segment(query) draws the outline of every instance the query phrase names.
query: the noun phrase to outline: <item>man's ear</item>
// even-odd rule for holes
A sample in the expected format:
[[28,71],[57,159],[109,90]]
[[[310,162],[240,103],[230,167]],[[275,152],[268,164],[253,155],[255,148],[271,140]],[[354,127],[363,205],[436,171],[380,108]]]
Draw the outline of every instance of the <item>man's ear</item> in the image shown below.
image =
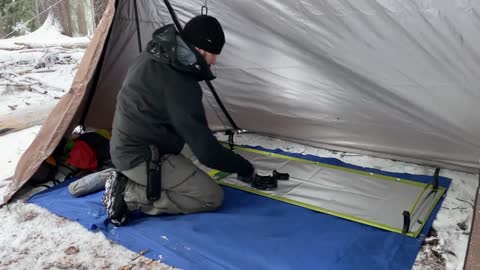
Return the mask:
[[193,51],[195,54],[197,59],[197,63],[200,65],[202,73],[202,80],[213,80],[216,78],[212,73],[210,67],[207,63],[205,59],[205,55],[206,51],[198,48],[196,47],[194,47],[195,51]]

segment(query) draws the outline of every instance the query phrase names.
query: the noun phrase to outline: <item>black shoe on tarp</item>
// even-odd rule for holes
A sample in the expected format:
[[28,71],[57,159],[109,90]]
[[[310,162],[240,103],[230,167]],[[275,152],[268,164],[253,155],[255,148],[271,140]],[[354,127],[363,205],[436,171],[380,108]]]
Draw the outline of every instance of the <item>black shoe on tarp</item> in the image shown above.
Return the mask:
[[117,226],[122,226],[127,222],[128,212],[129,212],[124,198],[127,181],[127,177],[117,171],[113,170],[110,173],[105,185],[105,192],[102,198],[102,203],[106,208],[109,219],[111,223]]

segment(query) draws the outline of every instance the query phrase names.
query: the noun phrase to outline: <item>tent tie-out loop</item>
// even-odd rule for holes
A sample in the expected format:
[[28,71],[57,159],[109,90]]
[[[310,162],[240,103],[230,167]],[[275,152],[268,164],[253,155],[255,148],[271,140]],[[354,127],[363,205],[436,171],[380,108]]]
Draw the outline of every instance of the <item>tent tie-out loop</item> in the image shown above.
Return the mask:
[[228,143],[231,150],[235,149],[234,148],[234,138],[235,132],[233,130],[229,130],[225,132],[225,135],[228,135]]
[[[201,15],[208,15],[208,0],[205,0],[205,2],[201,9]],[[204,12],[205,10],[205,14]]]

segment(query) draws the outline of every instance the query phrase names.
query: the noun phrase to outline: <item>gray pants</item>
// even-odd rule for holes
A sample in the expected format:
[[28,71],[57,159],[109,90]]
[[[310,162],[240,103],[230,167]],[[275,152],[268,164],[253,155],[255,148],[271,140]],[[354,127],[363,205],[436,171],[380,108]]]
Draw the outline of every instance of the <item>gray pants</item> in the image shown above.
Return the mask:
[[123,174],[129,178],[125,192],[125,200],[130,211],[139,210],[149,215],[168,214],[186,214],[190,213],[212,211],[220,207],[223,202],[223,189],[204,172],[196,166],[183,154],[177,155],[169,155],[162,163],[162,184],[161,197],[158,201],[150,202],[146,196],[147,174],[145,162],[134,168],[127,171],[122,171]]

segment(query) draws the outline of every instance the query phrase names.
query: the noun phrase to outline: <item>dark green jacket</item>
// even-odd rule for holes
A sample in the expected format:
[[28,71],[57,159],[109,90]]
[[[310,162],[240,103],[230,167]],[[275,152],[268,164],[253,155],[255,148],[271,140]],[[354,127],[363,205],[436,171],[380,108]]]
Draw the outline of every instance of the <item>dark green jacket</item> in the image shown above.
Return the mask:
[[130,169],[149,159],[150,155],[149,145],[153,144],[157,146],[161,154],[179,154],[186,142],[201,163],[211,168],[227,172],[236,173],[242,176],[249,176],[253,171],[253,167],[248,161],[221,145],[213,135],[207,124],[205,113],[202,102],[202,91],[198,83],[204,76],[198,65],[183,65],[177,58],[177,35],[173,25],[167,25],[155,31],[146,51],[142,53],[129,69],[117,98],[116,108],[110,145],[112,162],[121,171]]

